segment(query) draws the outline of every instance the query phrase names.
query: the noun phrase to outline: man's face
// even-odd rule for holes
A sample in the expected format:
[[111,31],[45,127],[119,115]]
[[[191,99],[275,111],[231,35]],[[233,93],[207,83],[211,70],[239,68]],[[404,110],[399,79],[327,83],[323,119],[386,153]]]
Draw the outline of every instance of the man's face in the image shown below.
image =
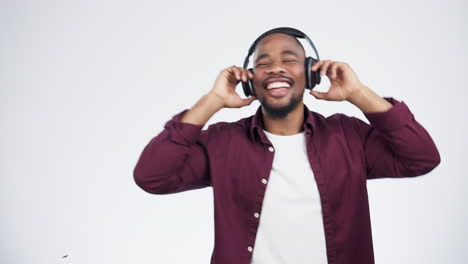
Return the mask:
[[305,74],[304,70],[305,56],[304,50],[293,37],[285,34],[277,33],[266,36],[257,45],[254,55],[254,77],[253,81],[256,95],[264,110],[273,118],[280,118],[284,117],[296,107],[302,100],[305,87]]

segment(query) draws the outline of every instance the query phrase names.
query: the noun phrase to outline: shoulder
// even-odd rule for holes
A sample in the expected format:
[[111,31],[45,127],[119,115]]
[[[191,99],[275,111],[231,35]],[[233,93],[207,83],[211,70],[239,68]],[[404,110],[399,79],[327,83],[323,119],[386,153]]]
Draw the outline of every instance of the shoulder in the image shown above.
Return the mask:
[[248,137],[250,128],[252,123],[253,115],[245,117],[233,122],[222,121],[211,124],[205,129],[201,133],[205,140],[214,141],[230,139],[234,137]]
[[245,117],[233,122],[222,121],[211,124],[206,128],[206,131],[215,132],[242,130],[248,129],[250,128],[253,116],[248,116],[250,117]]
[[333,135],[340,136],[345,136],[346,138],[360,136],[358,137],[362,138],[361,134],[366,133],[370,126],[359,118],[342,113],[335,113],[326,117],[316,112],[311,111],[309,112],[313,117],[315,126],[314,127],[315,131],[319,134],[328,136]]
[[359,118],[342,113],[335,113],[326,117],[319,113],[313,111],[309,111],[309,114],[313,116],[314,123],[315,123],[317,127],[325,126],[329,127],[340,126],[345,126],[354,124],[358,123],[363,122],[365,122],[359,119]]
[[326,118],[328,122],[332,122],[330,123],[336,122],[341,124],[342,125],[357,124],[355,123],[365,122],[360,119],[356,117],[347,115],[348,114],[340,113],[336,113]]

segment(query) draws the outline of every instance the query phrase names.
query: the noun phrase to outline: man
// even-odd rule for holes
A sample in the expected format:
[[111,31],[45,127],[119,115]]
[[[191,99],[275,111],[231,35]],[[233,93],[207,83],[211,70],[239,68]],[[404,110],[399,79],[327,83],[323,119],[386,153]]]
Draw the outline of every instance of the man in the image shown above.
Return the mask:
[[[143,151],[134,171],[134,179],[143,190],[155,194],[167,194],[213,186],[215,221],[215,244],[210,263],[225,264],[327,263],[342,264],[356,263],[363,264],[374,263],[373,250],[366,180],[387,177],[412,177],[428,173],[440,163],[439,153],[429,134],[416,120],[406,105],[392,98],[382,98],[361,82],[347,63],[327,60],[315,63],[311,70],[327,77],[332,85],[326,93],[310,91],[314,98],[333,101],[348,101],[358,107],[370,121],[370,125],[356,118],[339,113],[326,118],[308,109],[303,102],[305,82],[304,49],[293,36],[281,33],[273,33],[262,38],[257,44],[254,55],[254,73],[236,66],[229,67],[219,74],[212,89],[191,108],[180,112],[165,124],[164,130],[151,140]],[[222,108],[237,108],[249,105],[256,98],[262,103],[255,114],[232,123],[220,122],[209,126],[207,130],[201,130],[211,116]],[[235,88],[239,81],[245,82],[249,79],[253,80],[256,96],[243,99],[236,93]]]

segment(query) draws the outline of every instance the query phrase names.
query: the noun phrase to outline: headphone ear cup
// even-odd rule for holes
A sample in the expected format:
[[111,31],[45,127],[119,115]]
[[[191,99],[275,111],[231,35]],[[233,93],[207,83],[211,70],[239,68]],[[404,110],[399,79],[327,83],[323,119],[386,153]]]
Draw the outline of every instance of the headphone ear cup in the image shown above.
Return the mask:
[[[242,82],[243,90],[246,97],[255,96],[256,96],[252,79],[250,79],[248,78],[247,82]],[[253,74],[254,74],[253,69],[251,68],[247,69]]]
[[306,62],[306,70],[305,68],[306,76],[306,88],[310,90],[311,90],[318,84],[320,84],[321,80],[320,71],[313,72],[311,69],[316,62],[318,62],[319,61],[311,57],[307,57]]
[[305,87],[307,89],[312,89],[313,87],[312,80],[312,76],[313,72],[311,71],[312,63],[312,57],[307,57],[305,63],[305,70],[306,80]]
[[[320,84],[321,80],[321,78],[320,71],[318,70],[315,72],[313,72],[310,70],[313,74],[314,77],[313,78],[314,86]],[[312,68],[314,64],[315,66],[315,63],[319,62],[319,60],[312,58]]]

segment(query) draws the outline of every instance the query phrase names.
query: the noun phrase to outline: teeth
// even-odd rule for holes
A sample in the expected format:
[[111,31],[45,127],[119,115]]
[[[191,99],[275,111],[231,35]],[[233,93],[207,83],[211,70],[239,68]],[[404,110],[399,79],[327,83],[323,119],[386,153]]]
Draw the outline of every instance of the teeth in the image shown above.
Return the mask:
[[268,84],[266,88],[269,89],[284,87],[288,87],[288,88],[290,87],[289,83],[285,82],[272,82]]

